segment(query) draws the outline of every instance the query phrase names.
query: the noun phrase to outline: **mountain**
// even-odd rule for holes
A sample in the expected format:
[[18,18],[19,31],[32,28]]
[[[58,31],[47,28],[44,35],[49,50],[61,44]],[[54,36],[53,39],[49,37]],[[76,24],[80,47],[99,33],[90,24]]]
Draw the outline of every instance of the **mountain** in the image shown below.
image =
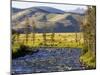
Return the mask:
[[78,8],[76,9],[68,11],[70,12],[78,14],[85,14],[86,10],[82,8]]
[[52,13],[61,14],[65,13],[65,11],[58,9],[50,7],[41,6],[39,7],[34,7],[34,8],[42,10],[45,12]]
[[25,9],[12,8],[12,20],[16,20],[17,19],[22,21],[25,17],[25,15],[30,16],[35,15],[36,17],[36,15],[40,16],[44,14],[51,14],[49,13],[57,14],[61,14],[66,13],[64,11],[50,7],[45,7],[42,6],[38,7],[33,7]]
[[25,9],[13,8],[12,7],[12,12],[13,14],[23,11]]
[[41,11],[41,12],[54,13],[62,14],[66,12],[65,11],[58,9],[50,7],[40,6],[36,6],[38,7],[33,7],[24,9],[14,8],[12,6],[12,10],[14,13],[24,10],[30,10],[34,12]]
[[[33,7],[25,9],[17,9],[13,8],[12,10],[14,14],[15,13],[16,14],[12,15],[12,28],[18,32],[24,33],[25,25],[26,22],[25,19],[27,16],[31,22],[31,20],[33,17],[36,25],[35,32],[40,32],[38,33],[43,32],[78,32],[80,31],[79,24],[77,20],[78,17],[82,17],[83,16],[79,14],[81,13],[73,14],[75,13],[69,13],[68,11],[68,13],[59,9],[54,8],[50,7],[42,7],[44,6],[40,7],[39,6],[37,7]],[[29,24],[29,32],[32,32],[32,26],[33,25]],[[45,25],[47,28],[48,29],[45,29]]]

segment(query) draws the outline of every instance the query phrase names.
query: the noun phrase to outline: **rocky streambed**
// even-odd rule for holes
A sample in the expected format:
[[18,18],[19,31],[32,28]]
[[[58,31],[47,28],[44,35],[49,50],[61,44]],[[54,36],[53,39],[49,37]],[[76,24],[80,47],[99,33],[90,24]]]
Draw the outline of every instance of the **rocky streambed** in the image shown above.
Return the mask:
[[82,52],[80,48],[38,48],[38,51],[34,53],[33,53],[30,55],[26,55],[22,57],[17,58],[12,60],[12,67],[11,69],[13,74],[21,74],[36,73],[51,72],[57,72],[66,71],[77,70],[81,70],[85,69],[85,66],[81,65],[80,61],[79,63],[79,58]]

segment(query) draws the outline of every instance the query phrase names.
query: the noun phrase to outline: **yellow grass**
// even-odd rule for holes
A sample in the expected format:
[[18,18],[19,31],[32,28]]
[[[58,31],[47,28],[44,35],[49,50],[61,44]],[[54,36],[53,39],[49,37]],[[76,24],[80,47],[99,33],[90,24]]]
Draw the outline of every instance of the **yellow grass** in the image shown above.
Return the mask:
[[[53,42],[51,39],[51,34],[53,33],[47,33],[46,36],[46,41],[43,40],[43,34],[41,33],[35,33],[35,40],[33,40],[32,35],[32,33],[28,34],[28,42],[26,42],[26,34],[20,34],[19,39],[18,41],[16,36],[14,42],[14,45],[18,44],[22,44],[26,45],[30,47],[69,47],[82,48],[83,46],[83,37],[82,33],[77,33],[77,42],[76,39],[76,33],[55,33],[54,40]],[[46,42],[46,45],[44,45],[44,42]],[[14,46],[17,47],[19,46]]]
[[94,68],[96,67],[96,60],[95,53],[91,51],[86,52],[84,55],[83,54],[80,58],[80,61],[86,65],[88,69],[89,66],[91,68],[89,69]]

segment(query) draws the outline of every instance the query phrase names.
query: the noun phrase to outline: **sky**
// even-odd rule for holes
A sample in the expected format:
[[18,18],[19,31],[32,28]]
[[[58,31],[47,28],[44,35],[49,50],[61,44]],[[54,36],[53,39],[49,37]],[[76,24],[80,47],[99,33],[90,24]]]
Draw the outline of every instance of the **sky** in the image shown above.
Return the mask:
[[59,9],[64,10],[62,11],[74,10],[78,8],[87,9],[87,6],[77,5],[70,5],[60,4],[56,4],[42,3],[30,2],[26,2],[16,1],[12,1],[12,7],[17,8],[23,9],[32,7],[41,6],[47,6]]

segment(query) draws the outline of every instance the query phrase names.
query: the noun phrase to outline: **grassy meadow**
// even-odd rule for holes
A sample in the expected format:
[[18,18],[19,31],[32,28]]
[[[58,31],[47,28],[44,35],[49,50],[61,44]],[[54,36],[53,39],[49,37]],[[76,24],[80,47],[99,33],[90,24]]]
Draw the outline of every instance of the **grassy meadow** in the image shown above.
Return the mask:
[[83,46],[83,37],[82,33],[55,33],[54,37],[53,38],[53,42],[51,38],[52,36],[51,37],[52,33],[46,33],[46,40],[43,39],[43,34],[41,33],[35,33],[34,40],[32,36],[34,35],[32,34],[31,32],[29,35],[28,33],[28,37],[26,42],[26,34],[20,34],[18,38],[17,35],[12,35],[16,37],[15,38],[13,41],[14,41],[13,46],[13,50],[16,50],[20,45],[21,44],[22,44],[29,47],[63,47],[78,48],[82,48]]

